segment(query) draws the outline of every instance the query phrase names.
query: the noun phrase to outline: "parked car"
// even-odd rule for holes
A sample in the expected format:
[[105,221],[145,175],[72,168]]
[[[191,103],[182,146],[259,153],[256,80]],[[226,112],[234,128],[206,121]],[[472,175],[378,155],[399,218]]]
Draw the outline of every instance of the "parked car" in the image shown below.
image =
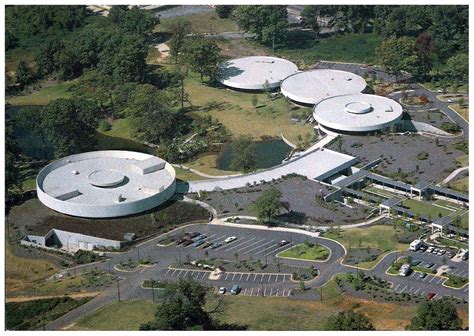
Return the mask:
[[235,286],[232,286],[231,290],[231,294],[233,295],[237,295],[240,292],[241,288],[237,285],[233,285]]
[[194,243],[193,242],[191,239],[189,239],[187,240],[183,243],[183,246],[188,246]]
[[421,245],[423,246],[420,246],[419,251],[421,252],[425,252],[428,248],[429,247],[425,245]]
[[430,292],[428,292],[426,296],[427,299],[430,300],[435,296],[436,296],[436,293]]
[[198,232],[188,232],[182,237],[185,238],[192,239],[200,235],[200,233]]
[[212,244],[211,242],[206,242],[200,247],[203,249],[210,247]]
[[433,248],[435,249],[431,252],[434,254],[437,254],[438,253],[440,249],[436,248]]
[[181,238],[176,241],[176,245],[178,245],[182,244],[188,240],[188,238]]
[[221,242],[214,242],[213,244],[212,242],[211,248],[214,249],[219,247],[223,245],[222,244]]
[[235,236],[231,236],[227,238],[223,241],[226,243],[229,243],[236,240],[237,238]]
[[192,245],[193,247],[197,247],[205,243],[205,241],[203,240],[199,240],[195,241]]
[[290,243],[289,241],[285,240],[281,240],[278,245],[280,247],[284,246]]
[[439,250],[437,254],[441,256],[445,254],[447,252],[444,250]]
[[469,256],[469,252],[467,249],[463,254],[461,258],[463,260],[468,260]]
[[207,236],[205,234],[202,234],[198,235],[195,239],[195,241],[200,240],[202,240],[206,238]]
[[435,265],[434,264],[429,262],[425,264],[424,267],[427,268],[431,268]]
[[220,287],[218,293],[221,294],[225,294],[227,290],[226,287]]
[[431,253],[434,249],[434,247],[433,246],[429,246],[426,251],[427,253]]
[[404,277],[408,276],[411,270],[411,265],[407,263],[402,265],[399,270],[399,276],[403,276]]
[[427,273],[424,273],[424,272],[420,274],[419,277],[420,279],[424,279],[427,275]]
[[416,259],[412,261],[411,265],[413,266],[417,266],[423,261],[419,260],[416,260]]
[[452,252],[448,252],[446,255],[447,258],[451,259],[456,255]]

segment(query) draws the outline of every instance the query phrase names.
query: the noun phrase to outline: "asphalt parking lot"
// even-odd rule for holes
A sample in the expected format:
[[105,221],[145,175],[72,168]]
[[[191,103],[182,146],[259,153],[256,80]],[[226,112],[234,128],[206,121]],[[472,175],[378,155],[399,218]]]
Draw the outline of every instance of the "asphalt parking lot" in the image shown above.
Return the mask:
[[[278,288],[268,287],[246,287],[241,289],[238,295],[249,296],[280,297],[286,297],[291,295],[291,289],[283,288]],[[230,295],[230,288],[226,287],[227,291],[224,295]],[[220,287],[217,287],[214,290],[215,295],[216,293],[217,295]]]

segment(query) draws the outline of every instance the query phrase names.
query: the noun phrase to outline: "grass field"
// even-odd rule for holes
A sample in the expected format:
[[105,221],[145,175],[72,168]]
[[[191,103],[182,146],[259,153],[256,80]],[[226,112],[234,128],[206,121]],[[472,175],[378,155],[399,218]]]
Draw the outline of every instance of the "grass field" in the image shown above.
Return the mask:
[[[216,12],[208,12],[204,13],[198,13],[184,17],[184,19],[190,22],[192,26],[192,33],[209,33],[213,34],[225,32],[235,32],[239,31],[238,27],[235,21],[230,19],[223,19],[219,18]],[[167,24],[172,19],[161,19],[161,23],[155,27],[155,32],[164,32],[168,31]]]
[[440,238],[435,239],[438,241],[443,245],[448,246],[450,246],[462,249],[467,249],[469,248],[468,244],[457,241],[456,240],[448,239],[440,237]]
[[439,217],[439,213],[442,216],[446,216],[451,215],[452,211],[444,208],[438,207],[427,202],[421,201],[414,199],[407,199],[403,201],[402,205],[407,208],[414,212],[424,216],[433,218],[434,219]]
[[65,82],[63,83],[55,84],[50,86],[44,87],[38,90],[26,95],[18,96],[14,96],[7,100],[8,104],[16,106],[21,105],[45,105],[54,100],[61,98],[70,98],[71,94],[67,91],[72,84],[72,82]]
[[313,45],[305,48],[297,49],[289,49],[277,50],[276,54],[293,60],[302,61],[309,65],[313,64],[318,60],[341,61],[360,63],[372,63],[376,61],[375,50],[381,43],[383,37],[373,34],[349,34],[341,36],[331,37],[317,40]]
[[[235,137],[242,135],[247,135],[259,141],[263,137],[278,137],[282,134],[293,143],[297,143],[298,134],[304,138],[308,134],[314,134],[311,125],[292,124],[290,118],[291,110],[298,110],[300,113],[302,108],[295,107],[291,105],[283,98],[272,100],[262,93],[248,93],[235,91],[221,87],[212,87],[201,83],[197,75],[193,74],[185,80],[185,90],[189,93],[190,99],[195,109],[191,114],[204,115],[210,115],[221,122],[232,134]],[[253,107],[252,100],[253,96],[257,97],[258,101],[257,108]],[[311,112],[309,108],[304,108],[309,116]]]
[[217,168],[217,162],[218,154],[205,154],[196,158],[195,160],[185,163],[186,166],[197,170],[203,173],[216,176],[227,175],[237,174],[239,172],[228,171],[224,171]]
[[336,240],[337,241],[344,245],[347,250],[353,248],[374,248],[382,250],[384,254],[380,255],[376,260],[368,262],[362,262],[358,264],[359,267],[364,268],[370,268],[379,262],[386,252],[407,249],[408,244],[399,243],[396,237],[396,234],[402,233],[402,229],[393,227],[388,225],[377,225],[372,227],[360,228],[355,228],[347,230],[343,230],[338,232],[328,232],[324,234],[324,237]]
[[26,191],[27,190],[31,190],[36,188],[36,179],[32,178],[34,179],[28,179],[23,181],[22,184],[22,189]]
[[403,198],[403,196],[394,192],[393,192],[386,190],[381,189],[376,187],[369,187],[371,186],[364,188],[362,191],[373,194],[377,196],[379,196],[387,198],[395,197],[399,198]]
[[449,188],[462,192],[467,192],[469,188],[469,177],[465,177],[449,183],[448,186]]
[[456,163],[460,165],[460,167],[464,167],[469,165],[469,155],[462,155],[456,158]]
[[289,249],[282,252],[277,255],[280,257],[285,258],[293,258],[307,260],[317,261],[321,261],[326,260],[329,256],[329,250],[325,247],[319,244],[315,244],[311,247],[303,243],[294,246]]
[[203,177],[186,170],[180,168],[174,167],[176,172],[176,178],[181,180],[184,181],[193,181],[207,179]]
[[469,121],[469,108],[467,107],[462,107],[458,104],[453,104],[448,106],[459,114],[466,120]]
[[140,299],[136,299],[134,300],[130,300],[112,303],[102,308],[90,315],[84,317],[74,324],[69,330],[138,330],[140,324],[148,322],[153,319],[156,307],[152,302]]

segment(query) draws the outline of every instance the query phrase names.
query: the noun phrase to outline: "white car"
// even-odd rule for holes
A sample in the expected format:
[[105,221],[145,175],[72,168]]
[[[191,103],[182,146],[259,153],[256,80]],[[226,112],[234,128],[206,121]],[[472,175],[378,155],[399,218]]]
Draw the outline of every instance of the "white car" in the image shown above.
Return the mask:
[[229,243],[237,239],[235,236],[231,236],[227,238],[224,240],[225,243]]
[[432,246],[428,247],[429,248],[425,251],[428,253],[432,253],[434,249],[434,248],[435,247]]
[[447,102],[451,103],[455,102],[455,100],[451,98],[450,98],[446,100],[448,101]]
[[226,287],[220,287],[218,293],[221,294],[225,294],[226,292]]

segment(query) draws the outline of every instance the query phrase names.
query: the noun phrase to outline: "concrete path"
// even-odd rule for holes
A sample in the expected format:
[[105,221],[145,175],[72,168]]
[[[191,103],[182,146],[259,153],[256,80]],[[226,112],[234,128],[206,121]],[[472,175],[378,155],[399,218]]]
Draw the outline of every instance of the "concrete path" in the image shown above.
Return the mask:
[[238,176],[244,175],[240,173],[231,175],[211,175],[204,173],[192,168],[186,166],[181,164],[171,164],[175,167],[180,168],[184,170],[186,170],[202,177],[208,178],[211,179],[220,179]]
[[464,171],[469,169],[469,166],[465,166],[467,167],[462,167],[455,170],[442,181],[441,184],[445,184],[449,182],[453,179],[460,173]]

